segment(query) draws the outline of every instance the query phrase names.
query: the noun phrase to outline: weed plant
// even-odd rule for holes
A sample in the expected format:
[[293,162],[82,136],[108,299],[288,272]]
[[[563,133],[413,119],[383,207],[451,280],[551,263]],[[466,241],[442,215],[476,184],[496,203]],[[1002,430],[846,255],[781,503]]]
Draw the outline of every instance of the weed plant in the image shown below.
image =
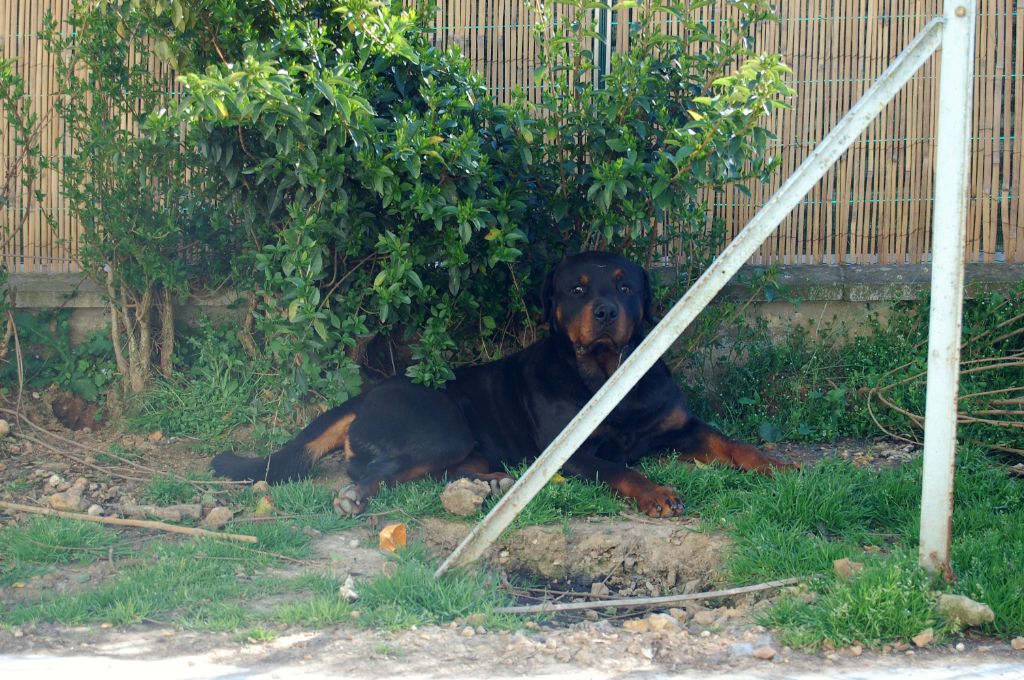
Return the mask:
[[[834,441],[840,438],[875,436],[885,431],[918,441],[921,427],[899,411],[924,415],[924,373],[927,364],[928,302],[924,301],[897,304],[885,319],[875,315],[869,318],[867,331],[855,337],[842,324],[824,324],[815,335],[802,326],[791,326],[783,340],[774,339],[764,319],[735,323],[735,334],[728,344],[721,341],[695,346],[688,344],[689,355],[679,361],[695,412],[736,437],[757,441]],[[968,301],[964,311],[962,366],[994,365],[993,359],[1024,352],[1024,332],[1020,320],[1024,307],[1024,283],[1011,292],[989,292]],[[965,372],[961,379],[961,395],[1011,396],[1024,386],[1024,364],[1009,361],[999,369]],[[973,422],[960,428],[961,439],[995,448],[1024,450],[1024,429]],[[962,412],[988,408],[975,397],[961,400]],[[890,386],[884,394],[894,407],[881,403],[873,390]]]

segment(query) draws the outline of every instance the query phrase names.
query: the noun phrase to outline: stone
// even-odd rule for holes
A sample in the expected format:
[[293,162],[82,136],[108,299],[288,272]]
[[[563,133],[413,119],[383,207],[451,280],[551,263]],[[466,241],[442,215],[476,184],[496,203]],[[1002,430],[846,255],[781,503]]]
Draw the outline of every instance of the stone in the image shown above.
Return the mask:
[[694,613],[692,620],[696,625],[707,626],[714,625],[718,618],[718,614],[715,610],[703,609]]
[[86,511],[88,515],[93,516],[102,516],[104,511],[102,507],[98,504],[92,504]]
[[223,506],[219,506],[211,509],[201,523],[204,528],[222,528],[226,523],[232,519],[233,513],[230,508]]
[[677,620],[668,614],[654,613],[647,617],[648,628],[653,631],[679,630],[679,625]]
[[769,661],[773,659],[777,654],[776,650],[771,647],[766,645],[757,648],[752,652],[752,656],[758,659]]
[[454,515],[467,516],[478,513],[484,501],[491,492],[491,485],[484,481],[462,478],[451,482],[441,494],[441,502],[446,511]]
[[1018,651],[1024,651],[1024,637],[1016,637],[1010,642],[1012,649]]
[[690,618],[690,614],[687,610],[680,608],[672,608],[668,610],[668,614],[674,618],[680,623],[684,623]]
[[833,561],[833,567],[838,578],[842,580],[849,580],[858,574],[863,571],[865,564],[850,560],[847,558],[842,558]]
[[994,621],[994,612],[987,604],[977,602],[965,596],[948,594],[941,594],[938,601],[938,610],[951,626],[969,627],[982,625]]
[[934,639],[934,632],[933,628],[928,628],[912,638],[913,643],[920,648],[930,645]]
[[6,420],[0,418],[0,438],[5,437],[10,434],[11,430],[10,423]]
[[79,477],[75,482],[67,491],[56,493],[46,498],[46,504],[51,508],[58,511],[79,512],[86,508],[86,502],[82,495],[88,484],[88,480],[83,477]]
[[339,593],[340,597],[350,603],[352,603],[358,600],[359,596],[354,587],[354,580],[352,576],[347,576],[345,582],[339,589]]
[[164,439],[164,434],[160,431],[155,431],[149,434],[147,438],[150,443],[157,443]]
[[257,480],[252,486],[252,492],[259,494],[265,494],[270,493],[270,486],[268,482],[264,480]]
[[610,595],[610,591],[608,587],[602,582],[594,582],[591,586],[591,595],[598,597],[606,597]]
[[625,630],[636,633],[648,632],[650,629],[649,622],[645,619],[630,619],[623,622],[622,627]]

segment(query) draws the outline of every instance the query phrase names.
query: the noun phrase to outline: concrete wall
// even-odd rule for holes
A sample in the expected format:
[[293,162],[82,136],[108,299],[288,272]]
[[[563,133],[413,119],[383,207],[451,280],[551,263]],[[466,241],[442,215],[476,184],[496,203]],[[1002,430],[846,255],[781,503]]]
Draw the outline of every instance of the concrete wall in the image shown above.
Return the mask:
[[[770,327],[782,332],[795,321],[813,328],[837,318],[855,332],[873,310],[884,318],[893,302],[915,300],[929,289],[930,268],[926,265],[884,266],[849,266],[782,266],[778,268],[780,285],[784,287],[786,297],[798,302],[762,299],[754,301],[750,314],[766,317]],[[26,310],[63,308],[72,310],[71,326],[73,339],[78,340],[90,331],[104,328],[109,322],[109,313],[100,288],[80,274],[12,274],[9,286],[14,290],[17,308]],[[1024,264],[971,264],[966,267],[967,297],[984,290],[1011,290],[1024,278]],[[196,295],[178,308],[179,318],[186,321],[197,316],[241,315],[244,307],[235,291],[218,291],[209,295]],[[745,267],[720,294],[719,299],[746,301],[750,296],[750,281],[757,272],[757,268]],[[674,276],[672,268],[662,268],[654,271],[654,276]]]
[[[8,287],[13,290],[16,309],[29,311],[40,310],[66,309],[71,311],[70,325],[73,343],[81,341],[89,332],[106,328],[110,322],[110,310],[104,298],[105,293],[95,283],[79,273],[56,273],[34,274],[11,274]],[[178,319],[185,322],[201,316],[217,317],[234,316],[241,318],[246,306],[235,291],[218,291],[208,295],[196,295],[176,307]]]

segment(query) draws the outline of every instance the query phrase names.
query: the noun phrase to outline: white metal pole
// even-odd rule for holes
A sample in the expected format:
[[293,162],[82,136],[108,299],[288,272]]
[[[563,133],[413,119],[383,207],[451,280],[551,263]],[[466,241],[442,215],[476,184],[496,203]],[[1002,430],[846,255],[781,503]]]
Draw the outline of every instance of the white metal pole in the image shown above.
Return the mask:
[[762,208],[585,406],[435,572],[439,576],[452,567],[477,559],[561,467],[731,278],[779,224],[940,45],[944,21],[941,17],[932,20],[910,43],[862,97]]
[[943,35],[940,68],[932,249],[932,264],[924,443],[924,458],[919,555],[921,567],[951,576],[950,560],[959,368],[964,271],[964,244],[966,228],[975,40],[976,9],[974,0],[946,0],[944,4],[945,30]]

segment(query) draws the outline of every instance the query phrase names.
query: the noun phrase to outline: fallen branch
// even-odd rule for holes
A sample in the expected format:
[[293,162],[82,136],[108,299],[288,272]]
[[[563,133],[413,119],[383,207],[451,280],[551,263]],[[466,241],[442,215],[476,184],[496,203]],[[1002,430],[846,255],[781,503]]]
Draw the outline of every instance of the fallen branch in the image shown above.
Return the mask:
[[654,597],[631,598],[590,602],[579,602],[560,604],[545,604],[495,608],[493,613],[512,614],[531,614],[615,607],[638,607],[661,608],[687,602],[731,596],[794,585],[805,579],[801,578],[791,578],[754,585],[700,593]]
[[258,543],[257,537],[250,535],[223,533],[199,528],[179,526],[156,521],[94,516],[82,513],[60,511],[44,508],[0,501],[0,509],[59,517],[63,518],[122,526],[151,529],[168,532],[216,538],[222,538],[251,543]]

